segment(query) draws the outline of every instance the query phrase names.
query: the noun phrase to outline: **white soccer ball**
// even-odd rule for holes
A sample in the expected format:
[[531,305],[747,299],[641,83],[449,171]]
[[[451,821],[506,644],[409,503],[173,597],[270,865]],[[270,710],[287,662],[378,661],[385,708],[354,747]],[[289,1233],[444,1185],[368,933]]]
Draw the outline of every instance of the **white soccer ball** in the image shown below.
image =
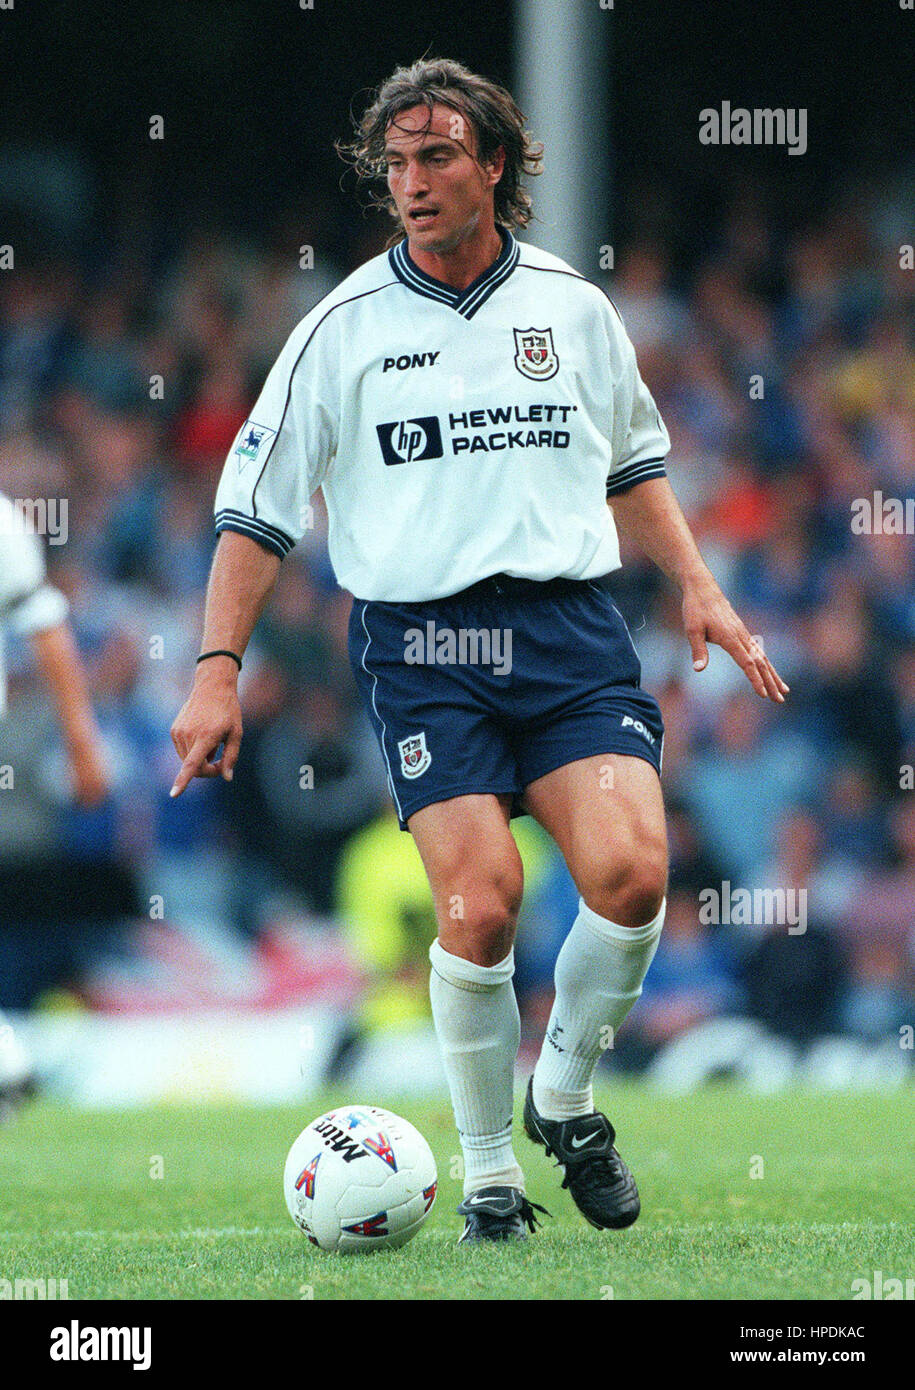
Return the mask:
[[284,1173],[284,1194],[290,1217],[311,1242],[324,1250],[342,1253],[364,1252],[402,1246],[413,1237],[423,1223],[435,1200],[437,1181],[436,1163],[427,1142],[411,1123],[377,1106],[342,1106],[314,1120],[294,1141],[287,1157]]

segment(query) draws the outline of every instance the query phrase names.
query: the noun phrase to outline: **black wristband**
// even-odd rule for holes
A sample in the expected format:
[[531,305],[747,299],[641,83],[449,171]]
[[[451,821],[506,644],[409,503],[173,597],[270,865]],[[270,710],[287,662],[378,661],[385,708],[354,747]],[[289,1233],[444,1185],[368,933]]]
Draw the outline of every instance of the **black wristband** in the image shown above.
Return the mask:
[[232,651],[225,649],[219,649],[202,653],[196,660],[195,665],[211,657],[225,656],[230,658],[237,663],[240,672],[242,668],[242,661],[240,657]]

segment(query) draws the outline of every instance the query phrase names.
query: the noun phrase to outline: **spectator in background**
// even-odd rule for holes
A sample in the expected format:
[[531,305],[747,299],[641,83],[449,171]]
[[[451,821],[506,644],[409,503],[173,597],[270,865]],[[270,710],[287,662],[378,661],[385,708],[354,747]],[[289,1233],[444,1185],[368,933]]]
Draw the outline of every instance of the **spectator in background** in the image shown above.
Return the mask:
[[[87,681],[68,620],[68,605],[64,595],[47,581],[41,545],[22,511],[0,493],[0,643],[7,632],[30,641],[35,664],[52,699],[67,755],[61,771],[70,784],[49,791],[36,775],[56,722],[36,691],[32,709],[16,699],[7,709],[6,653],[0,645],[0,798],[3,832],[0,842],[0,1005],[25,1008],[40,990],[56,983],[78,964],[82,943],[77,938],[76,921],[90,928],[105,916],[99,900],[100,879],[59,855],[54,830],[54,800],[69,796],[86,809],[99,806],[107,797],[109,782],[107,760],[89,698]],[[30,1059],[0,1026],[0,1108],[31,1085]]]
[[838,939],[815,922],[808,922],[805,933],[790,935],[785,924],[770,924],[743,961],[742,978],[748,1016],[760,1023],[773,1035],[796,1044],[805,1044],[838,1030],[849,985],[848,960]]
[[345,271],[337,259],[331,209],[327,201],[311,195],[302,209],[293,207],[279,214],[269,238],[267,250],[244,286],[240,311],[241,338],[255,373],[261,378],[266,375],[295,325],[344,278]]
[[846,1031],[868,1043],[875,1044],[890,1042],[899,1046],[903,1040],[903,1030],[915,1028],[915,982],[912,965],[900,940],[856,938],[850,944],[852,976],[840,1015],[840,1023]]
[[24,429],[30,424],[35,401],[55,383],[65,357],[67,342],[67,315],[65,305],[68,278],[25,268],[15,275],[6,274],[0,277],[0,425],[5,435]]
[[705,841],[727,875],[744,885],[754,882],[774,850],[777,822],[788,806],[811,790],[814,773],[811,752],[795,735],[776,726],[755,696],[738,692],[726,698],[716,730],[717,741],[683,779],[679,791],[694,814]]
[[67,361],[65,375],[70,388],[94,400],[103,409],[112,413],[137,409],[147,397],[148,385],[141,372],[142,350],[129,319],[129,308],[122,295],[112,285],[93,294],[85,305],[82,325]]
[[865,765],[852,758],[837,764],[824,801],[822,822],[827,854],[842,858],[857,877],[868,864],[878,865],[885,862],[890,852],[885,801],[881,796],[873,774]]
[[898,786],[898,773],[901,757],[901,736],[894,692],[887,679],[864,606],[856,595],[846,592],[823,605],[812,617],[807,630],[812,662],[809,675],[797,691],[799,715],[808,738],[824,760],[840,747],[851,748],[870,770],[885,794],[893,794]]
[[667,821],[669,856],[669,879],[670,889],[697,897],[704,888],[721,883],[723,876],[721,867],[707,848],[685,801],[672,796],[667,803]]
[[[894,660],[892,670],[892,681],[898,703],[901,734],[906,765],[911,769],[915,763],[915,644],[911,644],[899,651]],[[900,768],[900,786],[903,780],[901,767]]]
[[789,806],[777,823],[773,857],[763,866],[755,887],[765,890],[779,890],[785,893],[787,927],[803,931],[810,915],[826,930],[834,932],[847,911],[860,871],[843,844],[829,850],[824,823],[811,796],[806,804]]
[[842,920],[845,937],[849,942],[882,941],[902,950],[911,950],[915,939],[915,797],[911,793],[908,799],[901,799],[890,814],[891,859],[888,865],[874,866],[859,878]]
[[247,385],[241,361],[229,351],[210,361],[203,369],[193,397],[177,421],[175,427],[174,448],[184,471],[195,480],[198,488],[208,487],[217,478],[225,459],[247,415],[248,399]]

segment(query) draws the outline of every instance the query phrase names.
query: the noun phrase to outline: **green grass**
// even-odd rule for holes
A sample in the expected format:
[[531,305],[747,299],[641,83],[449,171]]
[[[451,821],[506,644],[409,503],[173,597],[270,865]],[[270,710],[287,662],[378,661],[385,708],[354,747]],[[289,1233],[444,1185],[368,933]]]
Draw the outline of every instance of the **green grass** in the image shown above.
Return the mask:
[[[299,1129],[323,1110],[354,1097],[319,1096],[300,1108],[162,1107],[137,1112],[89,1114],[36,1103],[0,1132],[0,1278],[68,1278],[70,1298],[304,1298],[419,1298],[850,1299],[855,1277],[915,1277],[915,1102],[909,1093],[820,1095],[798,1092],[758,1098],[724,1086],[676,1100],[631,1085],[597,1095],[614,1120],[641,1189],[644,1215],[627,1233],[597,1233],[580,1220],[551,1163],[518,1132],[517,1149],[527,1171],[529,1195],[554,1213],[532,1240],[521,1246],[458,1248],[460,1184],[452,1175],[457,1144],[447,1103],[371,1098],[408,1116],[426,1134],[439,1162],[439,1198],[424,1228],[407,1248],[365,1257],[328,1256],[310,1246],[291,1224],[282,1199],[281,1176],[286,1150]],[[765,1176],[749,1175],[760,1157]],[[151,1178],[159,1157],[165,1176]]]

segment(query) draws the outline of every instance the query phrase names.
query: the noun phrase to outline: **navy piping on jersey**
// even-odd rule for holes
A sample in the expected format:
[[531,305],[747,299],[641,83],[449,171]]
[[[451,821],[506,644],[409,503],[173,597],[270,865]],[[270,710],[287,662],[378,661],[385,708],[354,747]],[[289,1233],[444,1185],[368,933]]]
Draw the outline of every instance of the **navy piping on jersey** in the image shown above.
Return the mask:
[[[619,494],[644,481],[655,478],[665,478],[667,474],[664,464],[664,457],[637,461],[627,465],[610,476],[607,481],[606,492],[607,497]],[[536,266],[526,262],[521,262],[521,268],[551,274],[563,274],[593,286],[610,304],[622,324],[623,320],[618,308],[610,296],[596,283],[577,272],[550,267]],[[659,427],[661,424],[660,415],[655,403],[655,412]]]
[[256,492],[283,426],[291,398],[292,382],[296,371],[317,330],[331,313],[347,304],[393,286],[397,282],[392,281],[341,301],[330,308],[314,326],[290,371],[283,411],[277,428],[252,491],[252,517],[233,509],[222,509],[215,518],[215,529],[218,536],[222,530],[232,530],[249,535],[284,559],[296,543],[277,527],[265,522],[257,516]]
[[271,442],[262,467],[252,490],[252,508],[254,517],[257,517],[257,506],[256,497],[257,489],[267,467],[275,445],[280,436],[291,399],[292,385],[295,373],[307,349],[319,328],[330,314],[347,304],[374,294],[390,287],[394,282],[387,283],[341,301],[331,306],[314,327],[308,337],[290,371],[283,411],[275,434]]
[[470,320],[500,284],[506,280],[518,264],[520,253],[519,245],[511,234],[503,228],[498,228],[503,243],[501,252],[493,263],[463,290],[459,290],[436,279],[420,269],[410,257],[406,240],[398,242],[388,253],[390,265],[397,278],[414,292],[449,306],[462,316]]
[[576,271],[551,267],[534,265],[528,262],[520,262],[521,268],[536,271],[540,273],[565,275],[590,285],[598,291],[610,304],[622,324],[623,320],[619,310],[615,303],[607,292],[594,281]]
[[608,478],[606,492],[607,497],[619,494],[640,483],[655,478],[663,478],[667,476],[663,458],[654,458],[634,462],[614,473]]
[[290,552],[295,545],[295,541],[279,528],[258,518],[249,516],[235,509],[223,508],[215,516],[215,528],[218,535],[225,530],[231,530],[248,536],[272,551],[282,559]]

